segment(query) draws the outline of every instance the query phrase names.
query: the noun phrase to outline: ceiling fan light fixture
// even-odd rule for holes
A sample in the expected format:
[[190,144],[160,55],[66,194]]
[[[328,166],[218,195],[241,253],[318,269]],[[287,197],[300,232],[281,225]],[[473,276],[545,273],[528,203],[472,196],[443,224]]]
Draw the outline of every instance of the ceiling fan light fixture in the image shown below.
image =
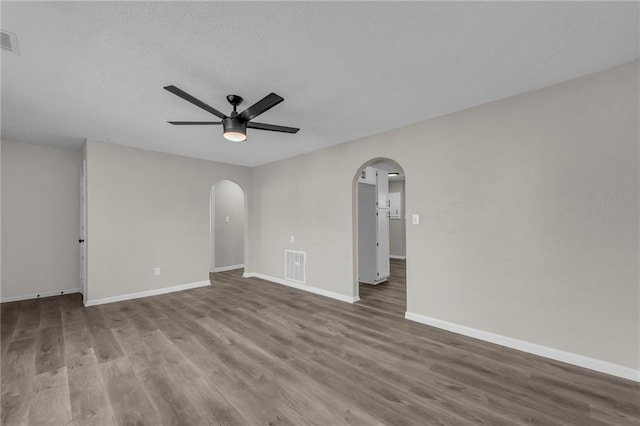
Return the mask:
[[241,142],[247,140],[246,133],[246,122],[230,117],[226,117],[223,121],[223,125],[224,131],[223,135],[225,139],[234,142]]
[[241,132],[228,131],[230,132],[226,132],[222,135],[228,140],[234,142],[241,142],[246,140],[246,134],[240,133]]

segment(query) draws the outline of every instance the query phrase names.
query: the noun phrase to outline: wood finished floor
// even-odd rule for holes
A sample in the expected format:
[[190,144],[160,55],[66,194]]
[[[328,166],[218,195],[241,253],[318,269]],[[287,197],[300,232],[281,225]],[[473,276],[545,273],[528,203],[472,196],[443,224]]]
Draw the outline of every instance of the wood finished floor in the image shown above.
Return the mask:
[[376,310],[384,314],[390,314],[404,318],[406,310],[406,269],[405,260],[391,259],[390,264],[390,271],[391,275],[387,281],[377,285],[373,285],[361,283],[359,285],[360,306],[365,306],[372,310]]
[[348,424],[371,425],[520,425],[638,425],[640,421],[640,385],[404,320],[404,270],[402,262],[393,262],[394,277],[387,285],[361,287],[362,302],[352,305],[256,279],[242,279],[238,270],[211,275],[213,286],[83,309],[79,294],[1,304],[2,425],[115,425],[260,425]]

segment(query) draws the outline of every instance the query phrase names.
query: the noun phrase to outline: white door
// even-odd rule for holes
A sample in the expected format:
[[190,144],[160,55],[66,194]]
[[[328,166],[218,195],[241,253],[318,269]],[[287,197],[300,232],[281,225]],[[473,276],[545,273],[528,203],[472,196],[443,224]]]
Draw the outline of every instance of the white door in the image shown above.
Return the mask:
[[375,205],[376,201],[376,191],[374,185],[362,184],[358,184],[358,261],[359,281],[371,284],[377,282],[377,234],[376,209]]
[[377,192],[377,208],[389,208],[388,198],[389,186],[388,176],[388,172],[384,170],[377,170],[376,184]]
[[384,170],[377,170],[377,182],[376,186],[377,194],[377,253],[376,257],[377,265],[377,276],[378,280],[382,280],[387,279],[390,273],[389,248],[389,196],[388,198],[389,189],[388,172]]
[[80,192],[80,223],[79,242],[80,264],[80,284],[84,302],[86,303],[87,299],[86,280],[86,244],[85,240],[86,236],[86,160],[83,160],[81,169]]
[[389,209],[377,209],[377,251],[376,255],[377,271],[377,280],[383,280],[389,277],[390,273],[389,246]]

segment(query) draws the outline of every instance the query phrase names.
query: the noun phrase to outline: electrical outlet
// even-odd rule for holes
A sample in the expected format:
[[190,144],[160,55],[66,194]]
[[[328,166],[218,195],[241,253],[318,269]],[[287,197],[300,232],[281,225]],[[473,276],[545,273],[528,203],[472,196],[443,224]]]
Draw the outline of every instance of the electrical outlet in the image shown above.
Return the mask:
[[225,216],[225,222],[228,222],[226,223],[230,222],[230,217],[229,216]]
[[155,267],[154,270],[154,276],[159,276],[160,274],[160,269],[159,267]]
[[295,242],[295,238],[294,235],[291,235],[290,238],[290,243],[294,243]]

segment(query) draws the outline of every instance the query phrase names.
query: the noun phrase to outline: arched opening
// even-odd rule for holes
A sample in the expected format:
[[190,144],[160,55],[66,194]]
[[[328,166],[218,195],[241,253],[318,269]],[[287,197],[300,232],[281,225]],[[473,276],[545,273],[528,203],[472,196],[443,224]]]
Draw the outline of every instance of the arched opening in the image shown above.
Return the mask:
[[235,182],[228,180],[221,180],[212,185],[210,192],[210,272],[214,273],[235,270],[241,273],[244,266],[244,253],[246,217],[245,194],[241,187]]
[[394,160],[387,158],[375,158],[360,166],[353,180],[354,260],[354,295],[361,305],[403,317],[406,311],[406,224],[405,201],[406,176],[402,167]]

